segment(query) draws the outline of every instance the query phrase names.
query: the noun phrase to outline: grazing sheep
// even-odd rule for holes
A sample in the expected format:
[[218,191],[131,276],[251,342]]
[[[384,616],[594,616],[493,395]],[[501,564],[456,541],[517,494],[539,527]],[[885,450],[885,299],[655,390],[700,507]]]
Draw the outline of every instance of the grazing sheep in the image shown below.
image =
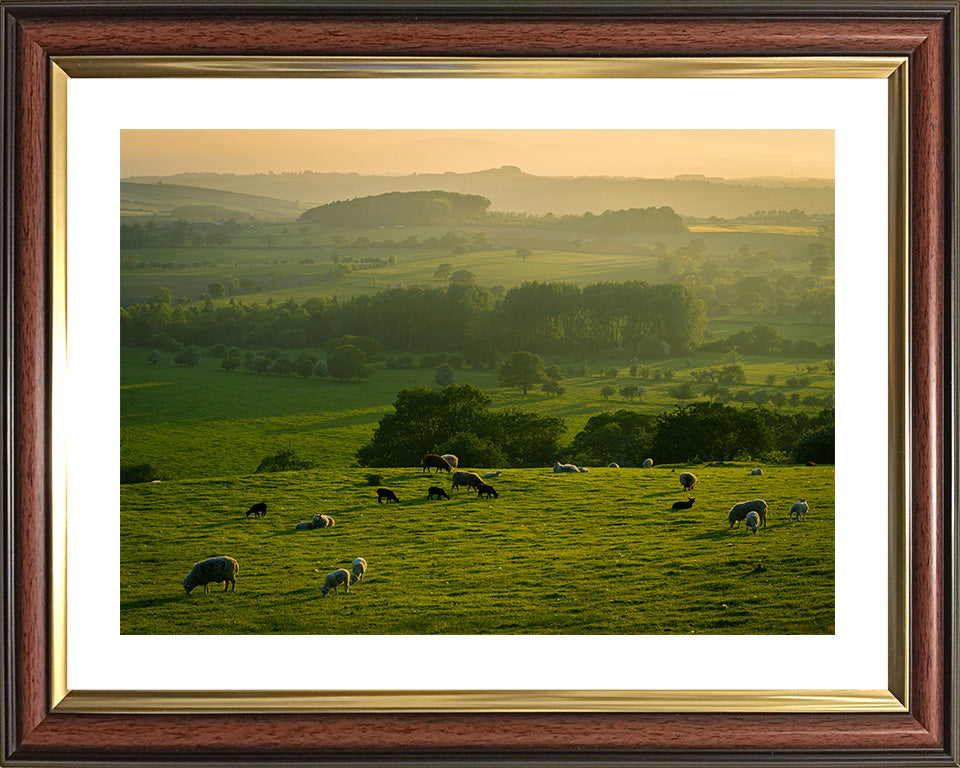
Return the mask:
[[256,517],[266,516],[267,504],[264,502],[260,502],[255,504],[247,511],[245,516],[248,517],[252,514]]
[[395,502],[399,503],[399,499],[392,490],[384,488],[377,488],[377,498],[378,504],[385,503]]
[[357,557],[352,564],[352,583],[362,582],[367,567],[367,563],[365,559],[361,557]]
[[451,472],[452,468],[451,466],[443,456],[432,454],[426,454],[421,461],[421,464],[424,472],[428,472],[431,468],[435,468],[437,472],[442,471]]
[[449,466],[453,468],[457,468],[459,461],[457,456],[450,454],[443,454],[442,457],[444,459],[448,462]]
[[225,592],[229,586],[231,591],[235,591],[235,582],[236,576],[239,572],[239,564],[234,558],[227,556],[217,556],[195,563],[187,576],[183,579],[182,583],[187,594],[198,586],[204,586],[204,594],[209,594],[209,583],[214,582],[218,583],[223,582]]
[[679,477],[679,481],[684,490],[689,490],[693,488],[697,482],[697,478],[694,474],[687,472],[682,472]]
[[755,476],[762,476],[763,472],[761,468],[757,468],[752,470],[751,469],[750,475]]
[[763,527],[767,526],[766,525],[767,504],[764,500],[758,499],[737,503],[731,508],[728,514],[728,520],[730,527],[739,527],[741,521],[745,519],[748,513],[752,512],[756,512]]
[[619,464],[618,464],[615,462],[611,462],[608,464],[608,468],[620,468]]
[[580,471],[579,468],[572,464],[561,464],[554,460],[553,463],[553,473],[562,473],[567,472],[576,473]]
[[498,477],[502,474],[502,470],[495,471],[489,471],[483,474],[483,478],[494,478]]
[[754,511],[750,511],[746,516],[744,520],[745,526],[750,529],[752,533],[757,533],[760,521],[759,515]]
[[345,569],[341,568],[330,573],[325,577],[323,586],[320,590],[324,598],[331,588],[334,589],[336,594],[339,594],[338,587],[342,584],[345,588],[345,594],[349,593],[350,573]]
[[695,499],[693,498],[689,498],[688,501],[677,501],[672,505],[672,509],[675,510],[690,509],[694,505]]
[[793,503],[789,512],[788,519],[792,519],[795,514],[798,521],[802,519],[805,520],[808,509],[807,500],[806,498],[802,498],[797,502]]
[[653,460],[650,458],[646,458],[642,463],[642,467],[645,468],[652,468],[654,465]]
[[467,486],[474,487],[483,484],[482,478],[475,473],[462,471],[455,471],[452,476],[452,487],[455,489],[461,486]]
[[435,495],[438,501],[442,496],[442,498],[451,499],[444,489],[436,486],[431,486],[428,490],[428,499],[432,499]]
[[322,515],[318,514],[315,514],[311,521],[304,521],[298,522],[295,526],[295,530],[311,530],[322,526]]
[[498,493],[495,488],[489,485],[481,483],[480,485],[476,486],[478,493],[478,497],[485,497],[489,499],[492,495],[494,498],[498,498]]

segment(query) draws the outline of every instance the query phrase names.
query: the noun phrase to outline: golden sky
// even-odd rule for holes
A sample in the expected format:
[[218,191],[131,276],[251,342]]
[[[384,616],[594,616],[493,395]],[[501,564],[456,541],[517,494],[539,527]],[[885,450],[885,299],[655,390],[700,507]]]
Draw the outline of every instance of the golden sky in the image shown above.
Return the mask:
[[767,176],[834,178],[834,132],[830,130],[574,130],[210,130],[121,130],[121,176],[170,175],[182,172],[256,173],[308,171],[395,175],[418,173],[467,172],[512,165],[534,175],[559,176],[601,175],[667,178],[682,174],[699,174],[729,178]]

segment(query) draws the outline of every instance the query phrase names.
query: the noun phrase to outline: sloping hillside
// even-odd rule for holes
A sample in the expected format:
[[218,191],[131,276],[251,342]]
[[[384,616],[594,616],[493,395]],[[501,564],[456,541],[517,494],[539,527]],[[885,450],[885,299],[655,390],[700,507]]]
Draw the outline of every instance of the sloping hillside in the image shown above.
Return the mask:
[[121,181],[121,217],[129,220],[147,216],[161,216],[166,218],[193,221],[216,221],[232,218],[238,221],[258,220],[263,221],[276,220],[293,221],[311,205],[305,203],[237,192],[167,183],[163,181],[148,183]]

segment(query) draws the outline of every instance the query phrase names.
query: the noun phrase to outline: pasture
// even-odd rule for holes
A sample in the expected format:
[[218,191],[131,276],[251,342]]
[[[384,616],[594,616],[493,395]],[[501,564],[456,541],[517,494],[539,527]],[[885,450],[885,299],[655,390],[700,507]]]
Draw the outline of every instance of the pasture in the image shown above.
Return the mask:
[[[692,466],[700,481],[688,495],[677,481],[683,466],[658,466],[648,470],[592,468],[589,474],[554,474],[550,468],[509,469],[492,482],[501,496],[481,501],[471,489],[450,490],[450,476],[423,474],[420,468],[325,469],[261,475],[251,474],[121,486],[121,632],[131,634],[831,634],[834,630],[834,467],[768,466],[763,476],[749,476],[750,465],[730,464],[722,467]],[[186,596],[180,582],[197,560],[226,553],[241,563],[235,592],[224,593],[218,584]],[[756,534],[727,527],[726,514],[733,502],[760,497],[769,503],[768,524]],[[319,596],[324,575],[361,555],[369,563],[364,581],[347,594]],[[375,490],[364,478],[374,471],[400,498],[399,504],[377,504]],[[319,512],[335,517],[334,528],[294,531],[294,524]],[[811,509],[804,523],[787,520],[790,502],[809,496]],[[448,489],[451,500],[428,501],[425,492],[433,483]],[[265,518],[246,518],[243,512],[259,500],[270,505]],[[671,504],[694,496],[693,509],[672,511]]]
[[[781,251],[776,265],[798,277],[809,274],[808,246],[818,239],[807,231],[692,231],[688,233],[601,238],[592,233],[563,230],[479,225],[467,227],[415,227],[400,229],[331,229],[318,224],[251,224],[233,233],[229,246],[142,247],[124,250],[124,254],[135,251],[144,266],[122,270],[121,305],[147,301],[158,286],[170,288],[175,298],[199,299],[209,285],[229,276],[254,280],[261,290],[237,296],[244,301],[302,300],[319,295],[336,295],[340,300],[404,284],[446,285],[447,281],[433,276],[437,267],[448,262],[453,269],[474,272],[477,285],[509,287],[534,280],[566,281],[581,285],[602,281],[643,280],[656,283],[672,279],[654,256],[657,241],[672,249],[701,238],[707,245],[709,255],[727,256],[745,244],[755,251],[770,249]],[[449,248],[401,247],[396,244],[334,247],[333,236],[343,235],[352,243],[363,237],[383,243],[416,235],[422,239],[441,237],[450,230],[472,242],[483,235],[491,245],[476,247],[468,253],[453,254]],[[335,276],[334,251],[340,260],[393,259],[394,263]],[[529,247],[533,253],[526,262],[516,257],[516,248]],[[768,273],[768,265],[745,270],[745,274]]]
[[[121,349],[121,464],[150,462],[168,479],[190,479],[252,474],[263,458],[289,447],[321,468],[343,468],[354,464],[356,450],[372,438],[373,432],[401,389],[418,386],[435,387],[433,367],[391,370],[378,363],[370,379],[352,381],[250,373],[242,368],[230,374],[220,368],[220,359],[204,357],[196,368],[173,365],[171,353],[155,366],[147,361],[149,349],[128,347]],[[723,354],[700,352],[684,359],[652,362],[649,370],[673,370],[672,382],[631,379],[628,359],[610,358],[591,360],[589,375],[563,377],[564,394],[557,396],[533,389],[526,396],[517,388],[499,388],[496,374],[488,370],[463,369],[456,371],[456,383],[471,383],[492,398],[492,409],[515,407],[565,419],[568,429],[563,441],[568,444],[593,414],[627,408],[652,413],[671,409],[681,403],[670,394],[679,383],[692,381],[692,372],[724,364]],[[833,394],[834,380],[821,360],[767,356],[743,356],[746,384],[732,388],[822,396]],[[606,399],[600,394],[604,386],[618,388],[637,383],[647,388],[641,400],[628,401],[616,394]],[[810,385],[800,390],[785,383],[802,362],[819,364],[818,372],[808,375]],[[565,366],[573,360],[546,355],[545,362]],[[599,371],[614,367],[620,369],[618,378],[603,377]],[[778,383],[765,384],[772,374]],[[802,406],[798,410],[818,411]]]

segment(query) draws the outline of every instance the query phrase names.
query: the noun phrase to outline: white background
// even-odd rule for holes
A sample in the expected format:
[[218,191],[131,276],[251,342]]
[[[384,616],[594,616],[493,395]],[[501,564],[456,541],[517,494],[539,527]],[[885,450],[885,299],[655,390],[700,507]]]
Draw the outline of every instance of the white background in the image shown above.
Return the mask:
[[[457,689],[887,689],[887,498],[881,475],[887,465],[886,392],[887,327],[886,86],[885,80],[387,79],[253,80],[71,79],[68,91],[68,330],[67,417],[54,427],[68,433],[68,687],[72,689]],[[837,369],[836,632],[834,636],[527,636],[358,636],[343,640],[309,636],[121,636],[119,632],[119,231],[119,130],[127,128],[811,128],[836,130]],[[797,589],[795,579],[785,579],[783,589]],[[172,583],[169,594],[183,593],[180,584]],[[818,524],[813,505],[808,525]]]

